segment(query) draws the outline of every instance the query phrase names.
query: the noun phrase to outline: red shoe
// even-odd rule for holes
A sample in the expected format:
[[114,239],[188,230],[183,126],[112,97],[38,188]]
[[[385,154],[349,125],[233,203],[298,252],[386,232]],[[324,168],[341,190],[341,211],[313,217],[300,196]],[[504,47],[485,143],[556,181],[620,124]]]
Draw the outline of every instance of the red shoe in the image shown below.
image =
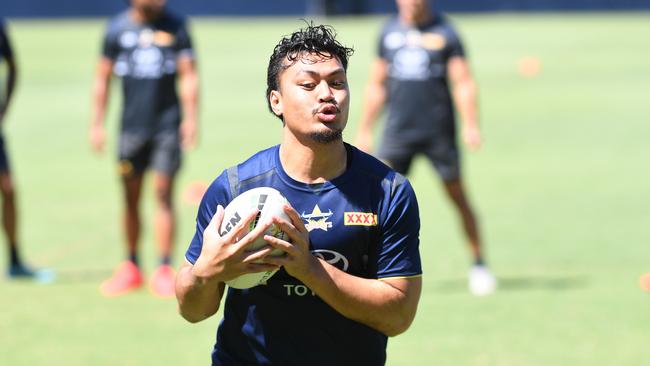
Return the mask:
[[150,284],[150,289],[153,294],[158,297],[163,298],[170,298],[175,296],[175,278],[176,274],[174,270],[171,266],[167,265],[160,265],[157,269],[152,276]]
[[138,267],[133,262],[127,261],[120,264],[116,269],[112,277],[103,282],[100,287],[100,292],[107,297],[113,297],[123,295],[135,290],[141,287],[143,283],[142,274]]

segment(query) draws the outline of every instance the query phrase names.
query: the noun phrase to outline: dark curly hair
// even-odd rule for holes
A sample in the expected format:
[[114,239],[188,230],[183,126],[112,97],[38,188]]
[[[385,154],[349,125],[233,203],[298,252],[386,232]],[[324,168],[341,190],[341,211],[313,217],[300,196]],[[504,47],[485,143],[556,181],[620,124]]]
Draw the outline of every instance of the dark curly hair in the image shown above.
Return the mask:
[[[270,102],[269,97],[273,90],[279,90],[279,74],[300,59],[303,53],[314,54],[326,58],[331,58],[336,57],[341,63],[345,71],[347,71],[348,59],[355,51],[351,48],[345,47],[336,40],[336,33],[333,27],[326,25],[315,25],[310,21],[306,28],[300,29],[289,36],[285,36],[275,47],[269,61],[267,72],[267,84],[266,97],[269,110],[273,113]],[[284,64],[285,59],[290,60],[289,64]],[[278,116],[281,120],[283,116]]]

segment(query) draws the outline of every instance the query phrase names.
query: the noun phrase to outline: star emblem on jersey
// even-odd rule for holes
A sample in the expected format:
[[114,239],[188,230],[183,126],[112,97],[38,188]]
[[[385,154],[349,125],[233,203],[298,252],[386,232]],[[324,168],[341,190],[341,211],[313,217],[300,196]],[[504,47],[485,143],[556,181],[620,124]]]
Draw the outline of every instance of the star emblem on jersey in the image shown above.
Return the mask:
[[303,211],[301,216],[306,222],[305,226],[309,232],[315,229],[319,229],[325,231],[332,227],[332,223],[326,220],[334,213],[330,210],[326,213],[322,212],[318,205],[315,206],[312,212],[308,214]]

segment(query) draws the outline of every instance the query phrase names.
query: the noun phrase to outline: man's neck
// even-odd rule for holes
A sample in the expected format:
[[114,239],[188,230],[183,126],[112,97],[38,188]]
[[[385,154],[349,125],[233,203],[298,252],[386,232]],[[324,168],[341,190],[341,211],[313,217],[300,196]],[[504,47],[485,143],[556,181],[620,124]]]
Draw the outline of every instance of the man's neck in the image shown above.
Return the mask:
[[156,20],[154,19],[149,19],[145,13],[141,11],[136,8],[132,7],[129,12],[131,19],[135,22],[139,24],[153,23],[152,22]]
[[307,145],[300,142],[290,136],[285,136],[280,146],[280,161],[285,172],[292,178],[297,181],[308,184],[323,183],[333,179],[343,174],[347,167],[347,152],[344,143],[340,140],[326,144],[320,143],[315,143]]
[[412,18],[405,17],[401,16],[399,18],[402,23],[406,25],[411,27],[415,27],[422,26],[430,22],[433,18],[428,8],[427,10],[423,12]]

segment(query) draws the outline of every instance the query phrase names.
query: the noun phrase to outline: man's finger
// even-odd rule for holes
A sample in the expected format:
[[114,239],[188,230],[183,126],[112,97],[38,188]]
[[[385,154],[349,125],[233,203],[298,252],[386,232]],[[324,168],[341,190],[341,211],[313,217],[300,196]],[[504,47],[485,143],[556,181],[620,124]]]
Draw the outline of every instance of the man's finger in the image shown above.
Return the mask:
[[264,272],[279,269],[279,266],[274,264],[262,263],[248,263],[246,266],[246,273],[251,273]]
[[273,222],[290,238],[292,243],[296,243],[303,240],[303,234],[290,223],[280,218],[274,218]]
[[295,246],[288,242],[272,236],[270,235],[265,235],[264,240],[274,249],[278,249],[286,253],[290,256],[296,255],[297,248]]
[[235,249],[238,252],[245,250],[254,242],[260,237],[261,237],[266,230],[272,225],[271,221],[262,223],[258,223],[256,227],[251,231],[246,234],[237,244],[239,247]]
[[222,206],[218,204],[216,213],[213,216],[206,229],[215,230],[219,234],[220,234],[219,230],[224,216],[224,210]]
[[271,253],[275,248],[271,246],[266,246],[259,249],[253,251],[247,252],[245,252],[245,256],[242,261],[244,263],[251,263],[262,260],[263,259]]
[[233,228],[231,230],[227,235],[230,239],[229,241],[234,244],[240,241],[248,232],[250,225],[256,218],[259,213],[259,209],[254,209],[247,215]]
[[293,225],[298,231],[303,233],[307,233],[308,231],[305,226],[302,219],[298,213],[288,204],[283,207],[285,213],[289,216]]
[[264,263],[271,265],[273,265],[279,267],[285,266],[289,264],[293,261],[292,257],[286,255],[284,256],[268,256],[264,259]]

